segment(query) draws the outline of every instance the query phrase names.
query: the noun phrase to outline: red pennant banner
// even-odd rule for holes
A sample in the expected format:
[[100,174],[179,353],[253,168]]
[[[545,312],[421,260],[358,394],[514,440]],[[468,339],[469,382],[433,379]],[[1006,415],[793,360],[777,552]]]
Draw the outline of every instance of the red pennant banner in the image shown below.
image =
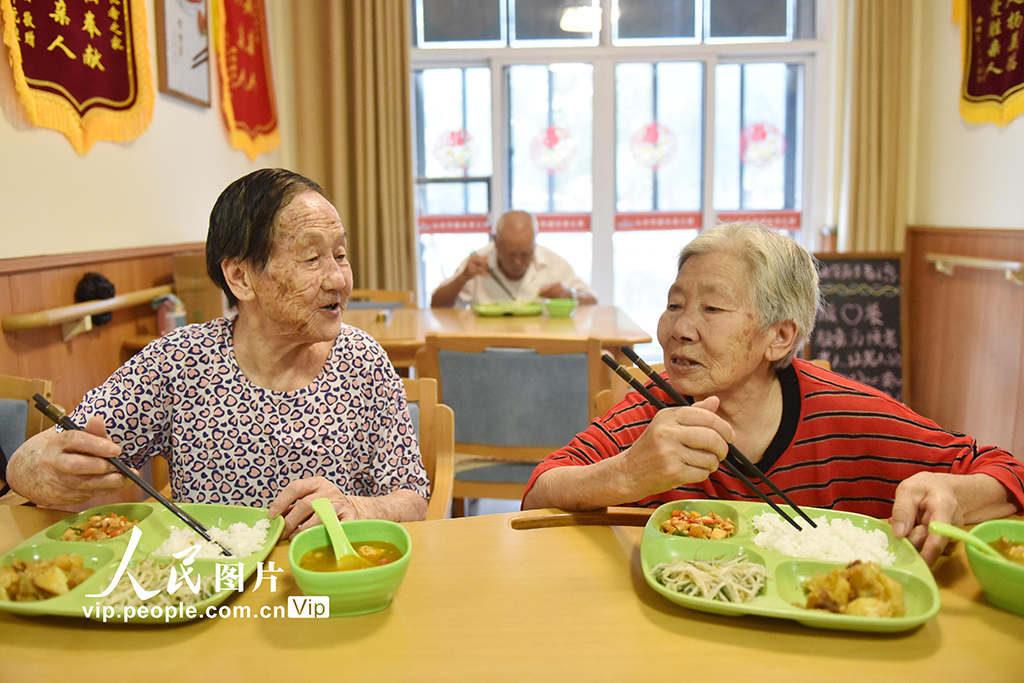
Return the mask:
[[269,49],[265,6],[263,0],[215,0],[217,11],[215,16],[218,23],[216,42],[224,113],[234,146],[245,151],[251,161],[260,153],[276,149],[279,144],[279,134]]
[[964,68],[960,107],[962,117],[969,123],[995,123],[1002,127],[1024,110],[1024,59],[1021,54],[1021,45],[1024,38],[1024,0],[954,0],[954,21],[961,22],[961,36],[964,53]]
[[144,0],[0,0],[4,42],[9,50],[16,89],[32,124],[63,132],[79,154],[85,154],[97,140],[127,141],[138,137],[148,126],[152,116],[154,94],[149,59],[147,23]]

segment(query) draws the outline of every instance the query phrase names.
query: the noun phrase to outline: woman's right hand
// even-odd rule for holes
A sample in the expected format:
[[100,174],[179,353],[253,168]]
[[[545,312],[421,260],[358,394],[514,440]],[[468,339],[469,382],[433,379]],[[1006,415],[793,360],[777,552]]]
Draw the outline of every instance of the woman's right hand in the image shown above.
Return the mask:
[[65,430],[59,433],[54,429],[47,430],[29,439],[11,456],[7,471],[7,480],[12,490],[39,505],[66,505],[79,503],[94,497],[114,493],[130,485],[132,481],[124,476],[108,461],[121,453],[121,448],[108,437],[102,418],[97,416],[89,420],[84,430]]
[[636,500],[684,485],[706,480],[728,454],[728,444],[733,438],[733,427],[715,413],[719,405],[718,397],[710,397],[691,406],[664,409],[658,412],[643,433],[631,447],[622,453],[623,476],[628,480],[626,486],[631,493],[630,500]]

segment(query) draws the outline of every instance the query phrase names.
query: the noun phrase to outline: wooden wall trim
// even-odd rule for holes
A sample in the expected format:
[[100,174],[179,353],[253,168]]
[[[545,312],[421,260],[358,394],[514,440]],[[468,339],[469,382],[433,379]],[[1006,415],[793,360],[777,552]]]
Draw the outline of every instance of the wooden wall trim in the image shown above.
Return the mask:
[[982,238],[1003,237],[1012,236],[1016,233],[1024,232],[1024,227],[1020,228],[1010,228],[1006,229],[988,228],[948,227],[925,226],[913,225],[915,226],[907,226],[907,232],[922,235],[934,236],[937,235],[949,235],[953,234],[962,235],[973,236],[980,239]]
[[8,259],[0,259],[0,275],[30,272],[64,267],[138,259],[156,256],[167,256],[182,252],[205,251],[205,242],[192,242],[166,245],[64,254],[49,255]]

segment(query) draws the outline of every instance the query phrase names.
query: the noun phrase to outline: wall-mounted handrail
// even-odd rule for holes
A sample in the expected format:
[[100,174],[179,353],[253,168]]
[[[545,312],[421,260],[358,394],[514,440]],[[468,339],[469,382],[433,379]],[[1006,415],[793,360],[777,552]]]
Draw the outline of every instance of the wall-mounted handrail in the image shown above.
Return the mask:
[[1010,261],[945,254],[930,253],[925,255],[926,261],[934,263],[936,270],[951,277],[956,266],[1004,271],[1006,279],[1024,286],[1024,263],[1017,261]]
[[173,293],[173,288],[170,284],[124,294],[107,299],[90,301],[31,313],[5,316],[0,324],[4,332],[12,332],[67,323],[89,316],[96,315],[151,302],[156,297]]

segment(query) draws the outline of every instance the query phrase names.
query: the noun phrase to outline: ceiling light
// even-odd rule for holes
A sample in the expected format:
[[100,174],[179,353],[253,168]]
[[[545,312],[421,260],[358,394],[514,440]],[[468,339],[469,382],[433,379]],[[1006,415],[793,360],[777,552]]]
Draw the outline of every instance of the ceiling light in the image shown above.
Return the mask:
[[600,7],[588,6],[580,6],[578,7],[569,7],[564,10],[561,17],[559,25],[560,29],[567,32],[595,33],[601,31],[601,15],[602,11]]

